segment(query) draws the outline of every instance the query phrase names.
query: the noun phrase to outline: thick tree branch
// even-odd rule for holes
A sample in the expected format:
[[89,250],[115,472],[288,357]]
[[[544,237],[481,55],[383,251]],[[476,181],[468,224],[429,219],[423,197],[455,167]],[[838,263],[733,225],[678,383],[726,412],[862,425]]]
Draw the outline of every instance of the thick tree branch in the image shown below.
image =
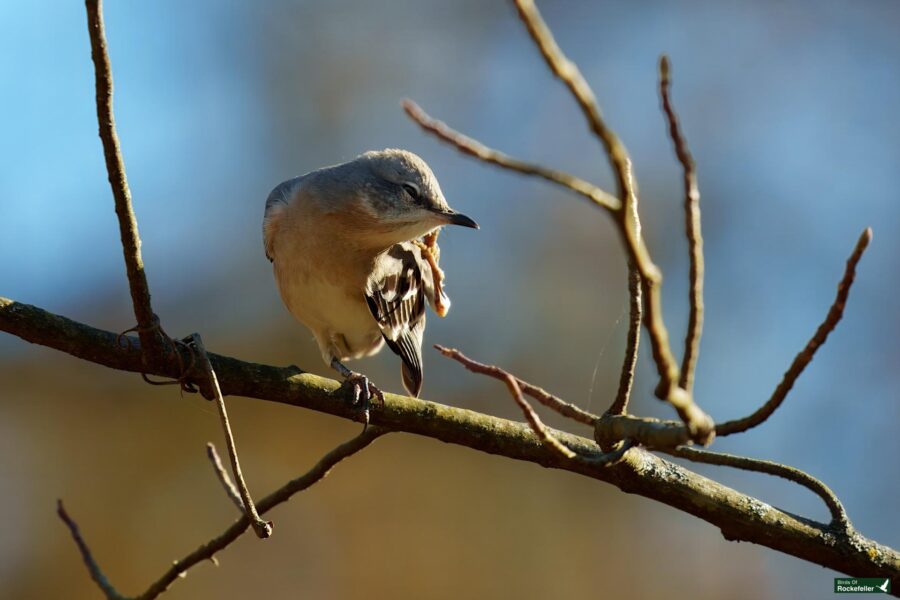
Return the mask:
[[[390,430],[416,434],[490,453],[564,470],[608,482],[625,491],[659,501],[707,521],[719,528],[727,539],[754,542],[854,576],[900,576],[900,553],[857,534],[846,535],[822,524],[787,513],[638,448],[630,451],[616,464],[605,466],[577,460],[568,460],[549,450],[527,425],[437,403],[385,393],[385,404],[373,406],[372,423]],[[208,354],[225,395],[238,395],[303,407],[353,420],[361,418],[338,383],[291,367],[286,368],[250,363],[212,353]],[[138,340],[132,347],[118,347],[114,333],[93,328],[25,304],[0,298],[0,329],[25,339],[110,368],[140,373],[143,368]],[[592,440],[553,430],[553,435],[576,453],[588,456],[597,449]],[[179,364],[173,359],[153,371],[157,376],[178,377]],[[196,365],[189,375],[199,381],[205,376]],[[257,505],[263,510],[265,499]]]
[[142,345],[148,352],[146,360],[150,362],[163,355],[164,349],[163,337],[158,328],[158,321],[152,309],[148,284],[141,255],[138,227],[132,205],[132,198],[126,175],[124,162],[116,129],[113,108],[113,82],[110,59],[108,53],[102,9],[102,0],[86,0],[88,27],[95,73],[96,104],[100,138],[102,142],[109,181],[114,198],[130,291],[139,335]]

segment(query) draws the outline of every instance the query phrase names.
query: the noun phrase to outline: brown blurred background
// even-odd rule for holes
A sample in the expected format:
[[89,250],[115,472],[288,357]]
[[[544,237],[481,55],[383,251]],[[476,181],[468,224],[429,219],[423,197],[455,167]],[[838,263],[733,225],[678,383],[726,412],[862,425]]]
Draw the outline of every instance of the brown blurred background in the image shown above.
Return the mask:
[[[481,166],[422,135],[399,110],[399,98],[413,97],[435,116],[506,151],[568,169],[612,187],[603,156],[564,89],[550,77],[508,2],[384,2],[109,3],[105,13],[116,82],[116,111],[156,309],[172,335],[201,331],[209,349],[253,361],[296,365],[328,376],[309,334],[281,306],[261,244],[262,205],[269,190],[284,179],[374,148],[405,146],[431,163],[451,204],[480,221],[481,232],[451,231],[440,239],[453,309],[446,320],[431,318],[425,342],[458,346],[475,358],[496,362],[594,412],[602,412],[615,390],[626,327],[625,268],[614,230],[600,212],[546,185]],[[858,529],[881,542],[898,547],[898,338],[900,99],[900,5],[895,3],[545,2],[539,3],[563,48],[583,67],[607,116],[635,156],[649,247],[665,273],[665,314],[679,353],[685,325],[687,257],[682,230],[680,176],[658,107],[655,61],[662,51],[673,57],[675,102],[699,167],[707,256],[707,320],[697,380],[697,399],[719,420],[745,415],[765,399],[826,311],[847,254],[864,226],[874,225],[875,243],[864,259],[845,319],[777,415],[749,434],[717,441],[716,448],[786,462],[818,475],[842,497]],[[458,597],[819,598],[831,593],[833,572],[756,546],[724,542],[714,526],[594,481],[397,433],[339,466],[328,479],[273,512],[276,534],[264,543],[249,535],[175,584],[165,598],[454,598]],[[227,526],[235,516],[205,460],[204,443],[222,439],[212,404],[1,335],[0,360],[0,598],[98,598],[69,536],[53,511],[62,496],[115,586],[136,594],[172,562]],[[92,74],[83,6],[41,1],[0,6],[9,33],[0,39],[0,71],[6,84],[0,103],[0,294],[111,330],[125,330],[133,320],[94,114]],[[308,468],[328,449],[358,432],[359,426],[312,412],[238,398],[228,400],[248,484],[258,497]],[[469,374],[428,349],[424,398],[521,420],[501,385]],[[759,476],[699,467],[699,471],[793,512],[825,520],[825,508],[805,490]],[[644,414],[671,415],[652,395],[653,373],[644,353],[632,408]],[[389,391],[400,391],[397,359],[388,352],[356,365]]]

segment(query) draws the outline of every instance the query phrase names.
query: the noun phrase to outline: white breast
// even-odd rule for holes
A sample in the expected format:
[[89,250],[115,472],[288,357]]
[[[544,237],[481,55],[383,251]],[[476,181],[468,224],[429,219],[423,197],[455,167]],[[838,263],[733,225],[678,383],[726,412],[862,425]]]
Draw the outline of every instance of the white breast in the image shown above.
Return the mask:
[[379,328],[366,303],[364,294],[366,278],[373,262],[372,258],[353,250],[342,241],[342,231],[332,215],[324,215],[311,203],[303,201],[302,195],[294,194],[285,208],[272,220],[270,242],[275,277],[283,302],[294,317],[309,328],[315,336],[326,364],[333,358],[341,360],[369,355],[379,350],[383,343]]

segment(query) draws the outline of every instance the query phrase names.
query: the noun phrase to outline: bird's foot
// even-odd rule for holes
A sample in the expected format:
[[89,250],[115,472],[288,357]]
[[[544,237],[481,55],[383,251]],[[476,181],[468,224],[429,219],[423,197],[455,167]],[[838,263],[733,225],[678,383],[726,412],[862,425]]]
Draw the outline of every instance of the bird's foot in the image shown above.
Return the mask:
[[363,413],[364,433],[367,428],[370,421],[370,404],[373,398],[377,399],[384,406],[384,397],[382,391],[373,384],[365,375],[355,372],[351,372],[345,378],[345,383],[350,386],[353,391],[353,406],[360,405]]

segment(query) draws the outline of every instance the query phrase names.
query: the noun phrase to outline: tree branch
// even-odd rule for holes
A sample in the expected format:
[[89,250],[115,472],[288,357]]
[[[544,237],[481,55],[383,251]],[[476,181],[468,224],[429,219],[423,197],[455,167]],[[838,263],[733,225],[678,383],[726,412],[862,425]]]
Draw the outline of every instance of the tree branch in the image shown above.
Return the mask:
[[[261,519],[243,477],[239,459],[225,404],[215,371],[210,362],[208,354],[198,333],[194,333],[191,337],[191,345],[199,353],[201,366],[207,378],[213,393],[217,406],[233,473],[241,501],[241,508],[245,513],[257,536],[262,539],[271,537],[273,526],[272,522],[267,522]],[[208,448],[217,459],[214,447],[210,445]]]
[[[606,466],[565,459],[546,448],[527,425],[437,403],[385,393],[385,404],[373,406],[372,423],[387,429],[416,434],[490,453],[576,473],[615,485],[626,492],[653,499],[700,518],[718,527],[727,539],[753,542],[855,576],[900,576],[900,553],[855,533],[848,536],[836,533],[827,526],[777,509],[636,447],[615,464]],[[283,368],[251,363],[209,352],[209,358],[219,378],[223,394],[262,399],[310,409],[353,420],[361,419],[339,382],[319,377],[293,367]],[[134,372],[143,371],[139,342],[134,339],[134,347],[118,347],[114,333],[93,328],[26,304],[0,298],[0,329],[33,343],[38,343],[111,368]],[[552,434],[574,452],[588,456],[597,449],[592,440],[553,430]],[[177,378],[179,366],[174,357],[151,374]],[[204,377],[197,364],[189,375],[199,382]],[[262,512],[268,505],[265,498],[258,505]]]
[[639,270],[633,265],[629,263],[628,276],[629,308],[629,325],[626,337],[626,349],[620,374],[619,384],[616,396],[612,404],[606,414],[617,415],[626,413],[634,380],[638,357],[641,331],[642,307],[641,274]]
[[615,197],[594,184],[568,173],[521,160],[507,155],[459,132],[454,130],[441,121],[430,117],[417,103],[410,99],[403,99],[401,105],[405,113],[425,131],[454,146],[461,152],[493,165],[526,175],[539,177],[568,189],[585,198],[593,204],[614,214],[621,209],[621,202]]
[[[120,594],[109,582],[94,559],[88,546],[81,536],[77,525],[65,511],[60,500],[58,506],[58,514],[68,527],[94,580],[109,600],[153,600],[166,590],[177,579],[184,576],[189,569],[197,564],[206,560],[216,562],[215,554],[230,545],[252,525],[246,512],[233,524],[222,533],[179,560],[175,561],[146,591],[130,599]],[[290,481],[261,500],[257,505],[259,513],[265,513],[323,479],[337,463],[365,448],[375,440],[386,432],[381,428],[371,427],[360,435],[338,446],[325,455],[315,466],[303,475]]]
[[681,366],[679,385],[690,393],[693,389],[693,383],[702,332],[704,307],[703,296],[704,263],[700,208],[700,195],[697,180],[695,163],[680,128],[678,118],[670,100],[670,67],[668,57],[663,55],[660,60],[659,72],[660,78],[660,94],[664,113],[669,124],[669,133],[674,145],[677,158],[682,165],[683,173],[685,220],[686,235],[689,243],[689,256],[690,302],[689,321],[685,341],[685,348]]
[[698,449],[687,446],[680,446],[660,450],[666,453],[696,462],[721,466],[727,466],[743,470],[773,475],[793,482],[805,487],[820,497],[826,505],[832,517],[831,526],[835,526],[846,533],[851,533],[852,527],[849,518],[842,504],[833,492],[821,481],[801,470],[780,463],[741,456]]
[[165,350],[162,336],[158,329],[158,321],[152,309],[148,284],[141,255],[137,221],[132,206],[132,199],[115,124],[113,108],[113,79],[107,45],[102,9],[102,0],[85,0],[89,34],[95,73],[96,105],[100,137],[102,142],[109,181],[114,198],[130,291],[140,339],[148,354],[146,360],[150,362],[161,356]]
[[207,454],[216,475],[223,487],[226,494],[232,502],[242,514],[246,511],[241,496],[224,467],[216,449],[214,444],[210,442],[207,445]]
[[[659,269],[652,261],[642,235],[638,213],[638,191],[629,154],[619,138],[606,124],[598,107],[595,96],[576,65],[563,54],[532,0],[514,0],[520,17],[551,71],[566,85],[582,110],[591,130],[602,143],[616,178],[619,201],[619,210],[613,210],[610,202],[597,202],[611,213],[622,237],[631,265],[640,272],[643,295],[645,299],[644,319],[650,337],[652,354],[660,378],[655,395],[671,404],[686,425],[693,440],[703,444],[710,444],[714,436],[714,421],[699,408],[688,391],[679,386],[679,368],[672,353],[667,332],[662,315],[661,283],[662,275]],[[512,168],[506,161],[498,160],[496,152],[432,119],[414,103],[406,101],[403,109],[425,130],[452,144],[462,151],[492,164]],[[530,174],[537,174],[535,165],[527,165],[527,170],[513,169]],[[544,174],[540,175],[545,178],[562,184],[570,189],[574,188]]]
[[816,352],[825,342],[830,334],[841,320],[855,276],[857,266],[872,238],[872,228],[866,228],[860,236],[846,264],[844,274],[838,285],[836,296],[825,318],[807,344],[797,355],[768,401],[754,413],[744,418],[719,424],[716,429],[717,435],[728,435],[745,431],[762,423],[780,406],[798,378],[812,360]]

